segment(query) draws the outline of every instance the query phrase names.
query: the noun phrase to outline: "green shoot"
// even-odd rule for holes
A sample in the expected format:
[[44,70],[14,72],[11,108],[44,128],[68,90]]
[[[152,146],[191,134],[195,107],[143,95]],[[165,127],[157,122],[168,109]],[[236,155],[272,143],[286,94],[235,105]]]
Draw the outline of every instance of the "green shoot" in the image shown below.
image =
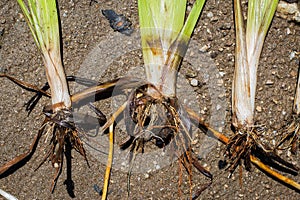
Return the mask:
[[43,56],[43,60],[46,68],[47,79],[51,89],[51,93],[52,103],[54,110],[58,110],[62,108],[71,108],[71,102],[65,75],[61,57],[60,46],[60,37],[58,15],[57,6],[55,0],[28,0],[28,9],[23,0],[17,0],[24,15],[28,25],[34,38],[36,44],[41,52]]
[[188,43],[204,4],[206,0],[200,0],[196,1],[185,23],[184,22],[187,1],[185,0],[174,1],[170,0],[154,0],[150,1],[144,0],[139,0],[138,2],[140,23],[141,35],[146,76],[148,81],[156,86],[158,90],[167,96],[172,97],[176,95],[175,86],[176,88],[176,77],[181,61],[184,56],[187,49]]

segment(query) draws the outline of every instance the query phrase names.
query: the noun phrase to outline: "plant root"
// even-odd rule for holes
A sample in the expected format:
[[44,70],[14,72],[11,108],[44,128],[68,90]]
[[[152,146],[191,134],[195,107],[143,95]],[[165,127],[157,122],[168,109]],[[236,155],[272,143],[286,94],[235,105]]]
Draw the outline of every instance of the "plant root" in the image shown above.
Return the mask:
[[[65,146],[68,144],[83,156],[89,166],[85,151],[81,140],[79,135],[84,135],[84,131],[79,127],[77,127],[74,119],[72,111],[68,109],[62,109],[54,113],[52,110],[52,106],[47,106],[43,111],[46,117],[39,131],[29,149],[26,153],[16,157],[4,165],[0,169],[0,177],[4,176],[11,170],[17,170],[13,168],[19,168],[20,163],[28,161],[33,154],[37,146],[38,142],[42,135],[50,136],[50,146],[47,151],[46,155],[36,169],[37,170],[45,161],[50,160],[55,171],[51,186],[51,192],[53,192],[57,181],[62,170],[64,154],[66,154],[67,147]],[[101,118],[101,121],[98,117],[100,125],[105,123],[102,121],[107,119]],[[95,113],[99,115],[99,110]]]
[[245,170],[250,171],[251,167],[250,155],[255,155],[260,158],[265,160],[270,166],[273,166],[283,170],[289,171],[293,174],[297,174],[298,168],[292,164],[284,160],[277,155],[270,147],[265,144],[264,145],[260,144],[259,139],[259,135],[263,135],[260,127],[252,127],[254,128],[249,128],[241,130],[237,130],[237,133],[230,139],[225,152],[229,160],[229,166],[227,169],[230,171],[230,177],[235,170],[239,164],[241,164],[242,159],[244,162]]
[[104,183],[102,196],[102,200],[106,200],[107,196],[108,189],[110,177],[112,165],[113,160],[114,142],[114,130],[113,123],[112,123],[109,128],[109,151],[107,165],[104,179]]
[[[38,132],[30,146],[28,151],[18,156],[17,156],[2,166],[0,168],[0,178],[4,177],[15,171],[17,169],[13,169],[17,166],[16,165],[20,163],[22,165],[18,167],[20,167],[24,165],[31,157],[35,151],[36,148],[38,144],[39,140],[44,132],[45,126],[42,126],[42,127]],[[43,123],[43,124],[47,123],[48,119],[45,119]],[[24,163],[24,164],[22,163],[23,161]]]
[[[296,114],[292,116],[291,119],[285,127],[281,130],[282,136],[282,137],[278,144],[276,145],[275,150],[278,149],[282,150],[286,149],[290,149],[292,154],[296,155],[299,148],[300,142],[300,117]],[[283,144],[286,143],[287,141],[287,145],[283,147]]]
[[[253,154],[250,154],[250,160],[252,164],[253,164],[259,169],[267,175],[271,177],[275,180],[286,185],[291,188],[300,193],[300,184],[289,178],[279,173],[272,169],[267,165],[262,162],[266,160],[260,159],[262,156],[265,157],[272,157],[275,159],[281,160],[279,161],[283,163],[282,159],[277,156],[271,151],[263,155],[258,158],[258,154],[256,152],[253,156]],[[221,133],[215,130],[208,125],[210,124],[205,123],[194,111],[190,109],[186,109],[187,112],[193,123],[206,134],[217,139],[226,145],[228,145],[230,141],[230,139]],[[295,170],[293,171],[298,171],[299,169],[291,164],[287,163],[284,164],[290,166],[289,168],[291,168]],[[255,152],[250,152],[253,153]]]
[[227,169],[230,171],[230,177],[240,163],[243,158],[244,160],[244,165],[246,169],[246,170],[250,171],[251,169],[250,159],[250,155],[256,148],[257,147],[256,142],[258,136],[256,135],[254,127],[253,129],[245,130],[238,130],[236,134],[230,139],[225,152],[229,160],[229,166]]
[[73,148],[83,156],[89,166],[85,151],[79,135],[82,132],[75,125],[72,113],[70,110],[66,109],[59,110],[58,112],[53,113],[51,109],[44,109],[44,113],[48,121],[42,125],[45,127],[43,134],[49,135],[48,134],[52,135],[50,142],[48,152],[36,170],[48,159],[51,161],[52,166],[55,170],[54,178],[51,185],[51,192],[53,192],[57,181],[60,175],[62,168],[64,159],[64,155],[66,151],[66,143],[70,143],[72,148]]
[[[146,143],[151,142],[159,148],[168,149],[167,146],[172,150],[168,152],[172,159],[177,158],[179,159],[179,179],[178,183],[179,187],[179,194],[181,197],[181,192],[180,188],[182,181],[182,168],[185,168],[189,176],[190,192],[190,199],[195,199],[211,184],[212,176],[208,171],[199,164],[191,150],[191,124],[185,110],[178,103],[176,98],[168,98],[161,94],[153,85],[146,84],[133,91],[130,95],[124,115],[127,132],[129,135],[128,139],[121,145],[122,150],[130,147],[130,166],[128,174],[130,179],[131,169],[137,153],[146,151],[144,148]],[[193,195],[192,190],[192,166],[195,166],[201,173],[210,178],[210,183],[204,186]],[[149,88],[155,91],[156,89],[156,93],[148,93]],[[130,192],[130,188],[128,188],[128,195]]]

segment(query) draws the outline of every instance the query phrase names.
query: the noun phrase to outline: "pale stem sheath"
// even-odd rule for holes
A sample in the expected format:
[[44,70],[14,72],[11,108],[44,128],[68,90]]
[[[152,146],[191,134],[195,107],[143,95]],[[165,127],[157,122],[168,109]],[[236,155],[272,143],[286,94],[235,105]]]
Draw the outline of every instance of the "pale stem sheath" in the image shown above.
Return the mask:
[[[145,73],[148,81],[155,86],[166,97],[176,97],[176,86],[178,69],[185,54],[187,49],[189,40],[202,10],[205,0],[197,0],[194,4],[192,9],[185,22],[186,5],[187,1],[185,0],[150,0],[152,1],[144,0],[139,0],[138,2],[141,36],[145,69]],[[157,93],[154,89],[149,88],[149,92],[153,97]]]
[[43,60],[46,70],[47,81],[48,81],[51,91],[51,96],[53,108],[54,112],[55,112],[63,108],[71,108],[71,100],[67,83],[62,60],[61,53],[60,36],[58,16],[58,12],[56,2],[56,0],[28,0],[28,8],[23,0],[17,0],[22,10],[28,25],[30,29],[37,46],[42,54]]
[[238,128],[246,127],[252,127],[254,124],[254,118],[255,98],[257,79],[257,70],[261,53],[265,38],[278,4],[278,0],[249,0],[248,5],[247,25],[245,30],[244,19],[240,0],[234,0],[234,11],[236,34],[235,67],[232,94],[232,107],[233,113],[232,122],[234,126]]

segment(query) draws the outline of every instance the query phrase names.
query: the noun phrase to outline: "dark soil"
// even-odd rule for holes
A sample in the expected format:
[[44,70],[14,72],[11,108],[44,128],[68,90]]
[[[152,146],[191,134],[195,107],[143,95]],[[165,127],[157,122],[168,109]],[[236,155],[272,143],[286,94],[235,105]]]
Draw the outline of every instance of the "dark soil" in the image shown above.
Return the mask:
[[[113,36],[126,40],[127,37],[113,31],[100,11],[104,9],[111,9],[123,14],[131,20],[134,29],[138,30],[137,2],[127,0],[118,2],[105,0],[92,1],[62,0],[59,4],[62,29],[64,61],[66,74],[71,75],[85,76],[103,81],[112,79],[125,74],[134,66],[141,66],[141,50],[137,48],[130,52],[126,52],[114,60],[109,60],[110,64],[100,63],[108,60],[101,53],[101,48],[95,55],[95,46],[106,45],[106,49],[111,49],[113,53],[126,48],[126,42],[116,46],[109,42]],[[200,82],[197,87],[190,86],[195,93],[198,104],[193,106],[207,122],[212,122],[213,115],[222,121],[216,120],[211,124],[230,137],[231,111],[231,86],[234,68],[234,53],[235,41],[232,6],[231,1],[209,0],[206,5],[193,35],[193,40],[199,44],[197,53],[212,59],[218,74],[205,75],[203,69],[193,68],[189,70],[184,66],[195,65],[195,63],[184,62],[181,73],[190,79],[196,79]],[[299,63],[299,57],[290,58],[291,52],[300,52],[300,25],[275,16],[263,49],[258,72],[258,79],[256,105],[256,119],[258,125],[264,125],[272,131],[262,137],[262,141],[267,141],[272,147],[276,140],[276,130],[285,125],[291,113]],[[253,166],[251,173],[243,170],[242,187],[239,182],[239,174],[238,170],[228,179],[229,172],[218,168],[219,161],[224,159],[225,146],[208,138],[200,131],[196,131],[193,143],[193,149],[199,155],[200,161],[214,175],[213,184],[201,194],[200,199],[300,199],[300,194],[272,179]],[[19,79],[41,87],[46,81],[41,57],[34,43],[33,39],[16,1],[9,1],[0,0],[0,70],[6,70],[11,75]],[[15,156],[25,152],[39,129],[44,117],[42,113],[43,106],[50,104],[50,99],[43,98],[28,117],[24,104],[34,95],[5,79],[0,79],[0,86],[0,136],[0,166]],[[20,199],[71,199],[64,183],[66,179],[66,172],[64,168],[53,194],[49,191],[54,172],[50,163],[46,162],[40,169],[34,171],[44,156],[46,144],[42,140],[31,160],[13,174],[0,180],[0,189],[10,193]],[[178,197],[178,161],[171,165],[163,165],[160,170],[144,170],[131,176],[131,199],[187,199],[189,192],[188,174],[184,173],[182,186],[183,196]],[[75,199],[99,199],[100,197],[94,189],[95,183],[102,187],[105,168],[106,158],[94,157],[92,151],[88,150],[89,168],[83,158],[76,152],[72,150],[72,178],[74,182],[74,189]],[[127,199],[127,171],[115,165],[111,176],[108,199]],[[193,182],[196,189],[209,181],[201,173],[193,172]],[[98,105],[106,115],[110,116],[114,101],[110,99]],[[281,156],[292,163],[300,165],[298,157],[291,155],[287,152],[281,151]],[[100,75],[99,69],[98,65],[107,66],[104,72]],[[300,182],[299,176],[285,175]],[[96,64],[90,69],[86,68],[88,64],[92,64],[92,58]],[[71,84],[71,92],[78,91],[78,88]],[[214,111],[216,98],[219,103],[218,109]],[[214,90],[211,80],[219,90]],[[117,137],[122,137],[120,130]],[[209,72],[211,68],[204,66]],[[116,105],[122,105],[117,100]]]

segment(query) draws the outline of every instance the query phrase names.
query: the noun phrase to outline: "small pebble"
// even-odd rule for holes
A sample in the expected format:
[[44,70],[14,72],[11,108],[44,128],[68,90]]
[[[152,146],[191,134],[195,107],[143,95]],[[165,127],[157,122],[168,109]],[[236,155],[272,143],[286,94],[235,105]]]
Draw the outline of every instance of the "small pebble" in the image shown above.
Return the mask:
[[217,57],[218,55],[219,54],[215,51],[211,51],[210,53],[210,57],[213,59]]
[[214,16],[212,12],[211,11],[207,13],[207,17],[210,18],[212,18]]
[[265,185],[266,189],[270,189],[272,187],[268,184]]
[[1,19],[0,23],[3,24],[7,23],[6,22],[6,19]]
[[224,72],[219,72],[220,76],[222,77],[227,73]]
[[272,75],[276,75],[276,71],[272,71],[271,73]]
[[231,28],[231,24],[229,23],[225,23],[219,28],[222,30],[230,30]]
[[278,103],[278,101],[274,99],[272,99],[273,103],[277,105]]
[[291,34],[291,32],[289,28],[286,29],[287,35]]
[[63,14],[63,17],[67,17],[68,15],[66,10]]
[[271,80],[267,80],[265,84],[268,85],[273,85],[275,83]]
[[212,17],[211,20],[211,22],[215,22],[219,20],[218,19],[217,17]]
[[190,82],[191,86],[195,87],[198,86],[198,80],[196,79],[192,79]]
[[230,47],[234,44],[230,41],[226,41],[228,42],[225,42],[224,46],[229,47]]
[[290,75],[293,77],[297,77],[298,73],[297,75],[297,71],[293,70],[290,72]]
[[207,45],[202,46],[199,50],[201,52],[207,52],[210,47]]
[[290,58],[291,61],[295,56],[295,51],[292,51],[290,54],[289,58]]
[[[219,127],[218,130],[221,134],[223,132],[223,128],[221,127]],[[216,156],[218,156],[217,154]]]
[[257,106],[256,109],[257,112],[261,112],[262,111],[262,107],[261,106]]
[[145,179],[147,179],[151,176],[147,173],[145,174],[144,175]]

